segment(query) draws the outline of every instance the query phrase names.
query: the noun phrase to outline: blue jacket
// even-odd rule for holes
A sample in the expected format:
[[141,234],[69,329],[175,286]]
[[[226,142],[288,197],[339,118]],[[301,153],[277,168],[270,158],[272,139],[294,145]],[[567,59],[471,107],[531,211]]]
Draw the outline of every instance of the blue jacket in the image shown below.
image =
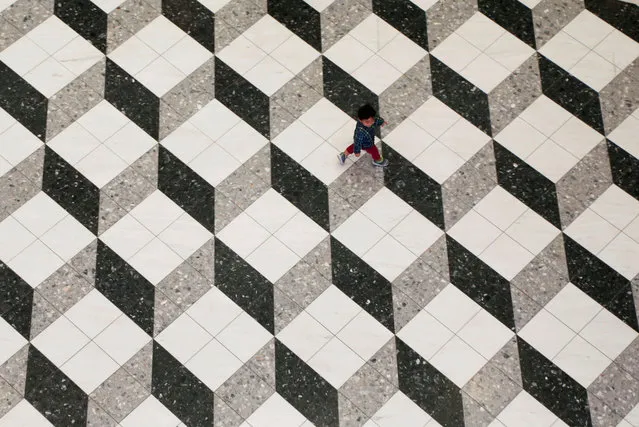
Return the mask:
[[367,127],[358,120],[356,126],[354,133],[354,154],[359,154],[363,148],[364,149],[370,148],[374,145],[375,139],[375,132],[376,128],[380,126],[384,123],[384,119],[380,118],[377,118],[374,123],[371,127]]

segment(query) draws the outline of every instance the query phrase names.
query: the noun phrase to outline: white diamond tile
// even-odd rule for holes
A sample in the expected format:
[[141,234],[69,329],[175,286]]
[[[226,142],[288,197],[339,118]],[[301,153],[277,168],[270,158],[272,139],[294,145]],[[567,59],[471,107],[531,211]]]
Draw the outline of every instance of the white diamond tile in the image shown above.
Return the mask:
[[67,216],[67,212],[44,192],[40,192],[32,198],[18,209],[11,215],[26,228],[37,237],[41,237],[44,233],[52,228],[56,224]]
[[358,211],[353,214],[340,226],[333,232],[333,236],[341,242],[357,255],[361,257],[381,239],[386,233],[372,221]]
[[308,361],[308,365],[316,371],[334,387],[338,389],[360,368],[364,365],[365,361],[339,339],[334,337],[324,346]]
[[165,52],[163,56],[166,60],[187,76],[192,73],[214,55],[191,37],[188,36],[183,38]]
[[582,158],[604,139],[602,135],[587,125],[579,119],[573,116],[565,123],[552,135],[551,139],[574,156],[580,159]]
[[614,226],[619,229],[623,229],[635,218],[639,215],[639,202],[634,198],[616,185],[612,184],[590,207],[592,210]]
[[611,360],[582,338],[577,335],[571,342],[566,345],[553,360],[556,365],[582,385],[582,386],[587,387],[606,369],[611,362]]
[[530,124],[544,135],[549,137],[561,127],[565,123],[570,119],[571,114],[545,95],[542,95],[521,113],[520,118]]
[[132,164],[141,156],[150,150],[157,142],[134,123],[130,121],[105,142],[105,146],[121,158],[128,164]]
[[456,31],[456,33],[474,45],[478,49],[483,51],[495,42],[501,35],[505,33],[505,30],[489,18],[480,12],[477,12],[460,26]]
[[628,236],[630,237],[637,242],[639,242],[639,216],[634,220],[624,229],[624,233]]
[[506,31],[489,47],[483,52],[506,68],[510,72],[514,72],[520,66],[534,53],[534,49],[533,49],[513,35]]
[[396,81],[398,78],[402,76],[402,73],[378,55],[373,55],[368,59],[358,68],[351,74],[354,77],[375,93],[379,95]]
[[614,28],[588,10],[585,10],[580,13],[562,29],[567,33],[591,49],[598,45],[602,41],[611,33],[613,32]]
[[265,94],[270,97],[276,93],[280,88],[292,78],[295,77],[293,73],[277,61],[271,57],[267,56],[251,69],[247,71],[244,77]]
[[123,365],[151,340],[151,337],[144,332],[137,324],[126,315],[122,314],[97,336],[94,338],[94,342],[99,346],[114,360],[119,364]]
[[639,243],[623,233],[619,233],[597,256],[628,279],[631,280],[639,273],[639,263],[637,263],[639,255]]
[[535,256],[506,234],[502,234],[487,248],[481,253],[480,258],[501,275],[508,280],[512,280]]
[[180,421],[176,416],[152,395],[143,402],[123,419],[120,423],[122,427],[174,427],[179,425]]
[[333,62],[345,71],[351,73],[357,69],[371,57],[375,54],[373,51],[367,48],[355,38],[348,34],[341,39],[327,50],[324,55]]
[[461,74],[472,83],[484,92],[489,93],[512,72],[492,58],[484,53],[482,53],[476,58],[461,71]]
[[335,286],[331,285],[306,308],[306,312],[312,316],[333,334],[337,333],[357,315],[362,310],[360,306],[347,296]]
[[64,315],[79,328],[84,334],[93,339],[122,314],[120,310],[100,292],[94,289],[67,311]]
[[426,55],[426,51],[404,35],[400,33],[381,49],[379,50],[378,55],[387,62],[402,73],[406,73]]
[[327,139],[352,119],[345,113],[325,98],[322,98],[301,116],[299,120],[324,139]]
[[272,234],[277,231],[295,215],[298,211],[296,207],[279,193],[271,188],[245,210],[245,212]]
[[298,256],[302,258],[314,248],[326,237],[328,233],[302,212],[299,212],[274,234],[275,237],[290,249]]
[[341,165],[337,160],[337,155],[343,150],[334,148],[330,143],[327,142],[322,144],[304,159],[301,163],[301,165],[322,181],[327,186],[334,182],[339,176],[352,166],[353,162],[347,161],[345,165]]
[[539,313],[524,326],[519,333],[520,336],[546,357],[552,360],[557,353],[575,336],[575,332],[573,331],[546,310],[542,309]]
[[416,124],[413,120],[407,119],[402,122],[387,135],[384,140],[387,144],[404,157],[410,161],[414,161],[416,157],[431,145],[436,140],[430,134]]
[[275,237],[270,237],[259,247],[249,255],[246,259],[250,264],[272,283],[274,283],[278,280],[291,268],[300,260],[300,257]]
[[0,426],[5,427],[53,427],[53,425],[36,409],[25,399],[21,399],[19,403],[9,410],[0,420]]
[[124,3],[125,0],[92,0],[92,2],[105,12],[107,14],[111,12],[123,3]]
[[213,337],[188,315],[182,314],[160,333],[155,339],[161,345],[175,357],[179,361],[184,364],[208,343]]
[[609,139],[622,148],[637,158],[639,158],[639,142],[636,137],[639,132],[639,117],[635,117],[634,115],[630,115],[613,131],[608,136]]
[[363,255],[362,259],[370,265],[389,281],[395,280],[417,257],[399,242],[390,235],[386,235],[381,239],[368,251]]
[[119,221],[100,236],[100,239],[105,243],[121,257],[125,260],[129,259],[137,252],[149,243],[154,237],[152,233],[128,213]]
[[566,70],[569,70],[583,58],[590,51],[588,47],[565,32],[560,30],[556,35],[539,49],[539,52],[546,57]]
[[210,10],[215,13],[217,12],[232,0],[199,0],[200,2]]
[[156,18],[137,33],[137,37],[153,49],[159,54],[162,54],[184,37],[185,37],[185,33],[177,26],[164,16],[161,15]]
[[362,309],[337,335],[337,337],[359,355],[363,360],[369,360],[382,346],[386,344],[393,334],[367,312]]
[[323,138],[314,132],[300,121],[295,121],[283,131],[274,138],[272,142],[275,145],[296,161],[300,162],[323,143]]
[[446,146],[438,141],[434,141],[412,162],[428,175],[441,185],[460,168],[465,162],[463,158]]
[[550,427],[558,418],[548,409],[525,391],[521,391],[496,418],[506,426],[530,425],[531,420],[535,421],[535,426],[544,427]]
[[9,261],[8,265],[32,287],[36,287],[64,264],[64,261],[39,240],[36,240],[29,246],[15,257]]
[[57,254],[63,261],[68,262],[74,256],[95,239],[95,236],[81,224],[71,215],[68,215],[55,225],[43,235],[41,237],[41,241]]
[[0,260],[6,263],[35,241],[37,238],[15,219],[11,215],[0,223],[0,241],[9,242],[0,246]]
[[78,36],[69,43],[51,57],[68,70],[75,76],[79,76],[99,61],[104,58],[104,55],[83,37]]
[[0,54],[0,59],[14,71],[21,76],[23,76],[36,66],[46,60],[48,55],[45,51],[27,37],[23,37],[5,49]]
[[0,156],[6,160],[12,166],[16,166],[43,145],[42,141],[28,130],[21,124],[17,122],[0,135]]
[[100,145],[75,165],[76,169],[88,178],[94,184],[99,188],[102,188],[128,167],[127,163],[125,162],[111,150],[104,145]]
[[295,353],[299,357],[306,362],[322,347],[333,337],[332,333],[305,311],[303,311],[277,335],[277,338]]
[[497,186],[487,194],[474,208],[478,213],[502,230],[509,228],[524,212],[528,210],[527,206],[513,196],[507,191],[499,186]]
[[254,128],[244,121],[241,121],[232,128],[217,140],[217,144],[242,163],[247,161],[263,147],[268,144],[268,139],[256,131]]
[[433,50],[431,52],[432,54],[446,64],[450,68],[459,73],[470,63],[481,54],[481,51],[456,33],[453,33],[448,37]]
[[214,235],[187,213],[184,213],[179,217],[158,235],[158,238],[182,258],[185,260],[190,256]]
[[297,75],[321,55],[306,42],[294,34],[273,51],[270,56],[289,70],[293,75]]
[[467,344],[458,337],[454,337],[447,343],[446,343],[430,361],[432,365],[459,387],[462,388],[487,362],[483,357]]
[[8,360],[19,350],[29,342],[9,324],[2,318],[0,318],[0,343],[3,343],[0,347],[0,364],[4,364]]
[[118,369],[119,365],[112,359],[99,347],[95,343],[91,342],[83,348],[66,362],[61,368],[64,373],[87,394],[91,393]]
[[438,138],[455,124],[459,120],[461,116],[441,101],[435,97],[431,97],[410,116],[408,117],[435,138]]
[[490,137],[478,129],[465,119],[461,119],[454,124],[437,139],[465,160],[467,161],[490,141]]
[[565,234],[590,251],[595,254],[599,253],[619,232],[619,230],[592,210],[587,208],[583,213],[564,230]]
[[50,57],[33,68],[23,77],[47,98],[51,97],[73,80],[76,76],[52,57]]
[[75,325],[64,316],[61,316],[32,340],[32,344],[52,362],[59,367],[79,350],[85,346],[90,340],[87,336],[82,333]]
[[556,143],[549,139],[530,155],[526,160],[528,163],[552,181],[556,183],[571,169],[578,163],[578,159],[569,152]]
[[368,48],[374,52],[377,52],[393,40],[399,32],[385,21],[374,14],[371,14],[359,24],[349,33]]
[[234,113],[217,100],[213,100],[202,108],[189,119],[189,122],[199,129],[212,140],[216,141],[235,126],[242,120]]
[[[425,359],[430,360],[443,346],[447,342],[454,336],[453,332],[425,310],[422,310],[407,324],[397,333],[397,336],[405,342]],[[428,331],[427,335],[423,331]]]
[[218,389],[232,374],[242,367],[243,363],[216,339],[213,339],[187,362],[185,366],[193,373],[210,389],[214,391]]
[[639,44],[623,33],[617,30],[613,30],[601,43],[594,47],[593,51],[611,63],[615,68],[616,73],[620,72],[624,69],[639,56]]
[[522,246],[534,255],[537,255],[560,234],[560,231],[537,213],[531,209],[528,209],[518,218],[510,226],[506,231],[506,234],[516,241]]
[[258,47],[243,34],[242,34],[233,41],[216,55],[219,58],[231,67],[238,73],[242,75],[252,68],[264,58],[268,54]]
[[234,172],[241,164],[238,160],[217,144],[212,144],[189,163],[189,166],[209,183],[213,186],[217,186],[226,178]]
[[186,312],[186,313],[213,336],[216,336],[238,316],[242,313],[242,309],[221,291],[217,288],[213,287],[193,304]]
[[274,425],[285,427],[299,427],[306,420],[304,416],[281,396],[277,393],[273,393],[247,420],[250,426],[255,427],[268,427]]
[[478,255],[482,252],[493,242],[499,237],[501,231],[494,225],[474,210],[471,210],[448,231],[448,234],[464,246],[474,254]]
[[173,65],[162,56],[156,59],[149,64],[134,76],[146,87],[158,97],[162,97],[171,89],[187,76],[185,74]]
[[578,61],[569,71],[580,80],[598,92],[605,87],[616,75],[618,72],[615,66],[595,52],[591,51]]
[[134,255],[128,260],[129,264],[141,273],[151,284],[156,285],[183,262],[184,260],[159,239],[155,238]]
[[152,193],[132,210],[130,212],[131,215],[154,234],[159,234],[180,217],[183,213],[182,209],[164,194],[161,191],[157,190]]
[[449,284],[426,306],[425,310],[433,316],[440,322],[453,332],[457,332],[480,311],[481,307],[461,291],[455,285]]
[[90,110],[78,119],[78,123],[86,129],[100,141],[103,142],[114,135],[117,131],[123,128],[129,121],[126,117],[111,104],[107,101],[103,100]]
[[578,332],[591,321],[598,312],[602,310],[602,306],[587,295],[573,284],[569,283],[544,307],[558,319],[571,328],[576,332]]
[[247,30],[242,34],[248,39],[265,52],[270,53],[293,35],[289,30],[270,15],[265,15]]
[[533,152],[547,139],[546,136],[520,117],[517,117],[507,126],[495,136],[495,140],[514,154],[523,159],[527,158]]
[[456,334],[486,359],[489,360],[513,337],[514,333],[497,319],[485,310],[482,309]]
[[431,420],[431,417],[401,391],[397,391],[370,419],[380,427],[411,426],[425,426],[427,422]]
[[217,234],[218,238],[227,245],[235,252],[242,257],[246,257],[269,238],[270,233],[251,217],[244,212],[237,217],[228,225]]
[[394,193],[385,187],[383,187],[360,208],[360,212],[363,214],[386,232],[390,231],[402,221],[413,210],[410,206]]
[[415,255],[419,256],[423,253],[440,237],[444,234],[444,232],[415,210],[412,210],[399,224],[390,231],[390,235]]
[[130,74],[134,76],[159,56],[157,52],[150,47],[138,37],[135,34],[107,56]]

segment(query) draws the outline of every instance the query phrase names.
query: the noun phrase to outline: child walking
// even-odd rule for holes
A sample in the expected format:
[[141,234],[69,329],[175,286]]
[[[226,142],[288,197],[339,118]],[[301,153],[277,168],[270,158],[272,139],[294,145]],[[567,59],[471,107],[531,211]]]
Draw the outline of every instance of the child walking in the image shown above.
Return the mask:
[[354,133],[354,143],[347,147],[345,151],[337,155],[341,164],[345,163],[346,159],[349,155],[354,153],[356,157],[359,157],[362,149],[371,154],[373,160],[372,162],[374,166],[384,167],[388,165],[388,160],[382,158],[375,144],[375,131],[378,126],[383,126],[387,123],[381,118],[376,118],[376,111],[371,105],[367,104],[358,109],[358,121]]

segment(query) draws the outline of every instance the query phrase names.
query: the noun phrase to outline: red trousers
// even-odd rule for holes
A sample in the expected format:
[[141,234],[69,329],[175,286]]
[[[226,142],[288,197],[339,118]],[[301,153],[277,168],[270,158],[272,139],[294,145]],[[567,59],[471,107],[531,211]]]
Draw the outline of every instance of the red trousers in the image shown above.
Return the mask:
[[[374,144],[372,147],[368,148],[363,148],[363,150],[369,153],[373,158],[373,160],[377,161],[381,160],[381,156],[376,146]],[[354,144],[352,144],[346,149],[346,153],[351,154],[353,154],[354,150]]]

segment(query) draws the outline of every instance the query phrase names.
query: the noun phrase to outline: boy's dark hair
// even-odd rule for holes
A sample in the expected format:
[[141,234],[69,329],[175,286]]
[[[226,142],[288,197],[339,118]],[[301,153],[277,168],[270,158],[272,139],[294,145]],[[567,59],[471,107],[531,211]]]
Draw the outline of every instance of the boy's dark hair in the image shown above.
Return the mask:
[[375,117],[376,113],[376,110],[369,104],[368,104],[361,106],[358,110],[358,117],[360,120],[364,120],[373,117]]

